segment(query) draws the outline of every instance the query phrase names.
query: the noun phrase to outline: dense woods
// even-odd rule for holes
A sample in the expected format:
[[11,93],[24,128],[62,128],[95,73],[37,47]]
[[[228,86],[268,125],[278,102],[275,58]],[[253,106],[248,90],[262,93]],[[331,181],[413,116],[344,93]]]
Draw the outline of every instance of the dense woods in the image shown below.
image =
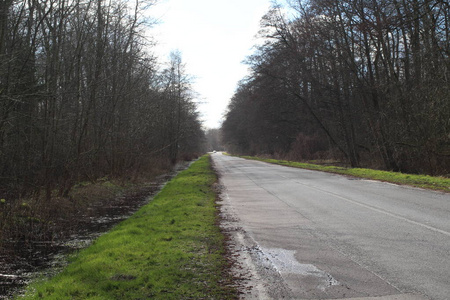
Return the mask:
[[116,177],[134,175],[152,168],[158,164],[174,163],[180,156],[189,156],[200,151],[204,136],[193,99],[191,80],[187,74],[179,52],[172,53],[169,64],[162,66],[150,53],[152,42],[144,37],[144,31],[151,21],[143,14],[155,1],[97,0],[5,0],[0,3],[0,198],[12,199],[27,196],[44,196],[48,198],[56,191],[61,195],[65,195],[75,183],[107,176]]
[[251,69],[251,75],[242,80],[230,103],[222,129],[224,141],[230,152],[276,156],[293,160],[338,159],[344,160],[354,167],[365,166],[412,173],[450,174],[450,7],[448,1],[432,0],[364,0],[350,1],[308,0],[304,1],[290,1],[290,10],[275,6],[263,19],[261,33],[265,40],[247,61]]

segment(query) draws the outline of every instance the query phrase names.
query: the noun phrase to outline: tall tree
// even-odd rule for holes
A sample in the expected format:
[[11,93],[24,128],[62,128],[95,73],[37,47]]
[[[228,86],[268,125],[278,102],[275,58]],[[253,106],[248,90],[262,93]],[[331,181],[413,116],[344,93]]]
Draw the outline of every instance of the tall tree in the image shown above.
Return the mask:
[[0,196],[9,198],[32,194],[38,196],[44,191],[48,199],[57,190],[62,194],[67,194],[73,184],[81,180],[92,180],[105,176],[126,176],[150,168],[155,160],[175,162],[181,153],[198,153],[201,149],[203,134],[194,102],[194,95],[180,56],[174,55],[170,67],[165,71],[159,71],[156,59],[146,51],[150,46],[144,35],[144,30],[149,23],[143,12],[156,2],[149,0],[128,1],[124,0],[46,0],[0,1]]
[[[449,105],[449,48],[448,31],[449,7],[447,3],[435,0],[332,1],[320,0],[290,1],[292,17],[287,17],[277,5],[262,20],[262,34],[267,40],[248,61],[252,69],[252,74],[245,84],[247,90],[251,91],[252,101],[245,101],[250,107],[244,107],[254,120],[263,119],[268,123],[239,123],[236,119],[242,106],[231,103],[224,126],[224,136],[229,144],[237,145],[233,138],[238,136],[229,126],[239,124],[240,132],[251,131],[254,125],[264,133],[257,136],[264,137],[255,141],[256,145],[242,145],[241,151],[251,152],[259,148],[264,150],[267,137],[275,137],[290,131],[285,128],[271,130],[279,120],[284,120],[283,109],[273,109],[283,107],[296,112],[297,118],[290,118],[290,129],[297,137],[287,142],[278,152],[288,154],[300,145],[307,147],[313,137],[323,140],[316,145],[329,145],[329,151],[336,147],[352,166],[366,165],[410,172],[448,173],[450,138],[448,134],[450,114]],[[265,79],[272,84],[271,93],[265,90],[267,83],[260,86],[254,83]],[[234,99],[242,99],[244,89],[238,89]],[[317,147],[317,156],[323,155],[323,147]]]

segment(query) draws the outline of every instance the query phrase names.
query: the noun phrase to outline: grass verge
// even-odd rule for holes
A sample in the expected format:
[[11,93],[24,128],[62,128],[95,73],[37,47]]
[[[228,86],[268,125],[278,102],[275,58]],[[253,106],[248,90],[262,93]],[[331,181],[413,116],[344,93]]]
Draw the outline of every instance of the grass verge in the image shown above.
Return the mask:
[[217,226],[216,197],[213,185],[217,178],[211,167],[209,157],[205,156],[192,164],[190,168],[182,172],[166,185],[160,193],[148,204],[127,220],[114,227],[110,232],[102,236],[90,247],[81,251],[73,256],[69,265],[62,273],[50,279],[43,279],[29,286],[23,299],[180,299],[202,299],[206,298],[221,299],[236,299],[234,291],[227,283],[228,277],[224,272],[226,261],[224,257],[224,237]]
[[293,167],[308,169],[353,176],[356,177],[376,180],[412,186],[429,189],[437,190],[446,192],[450,192],[450,178],[424,175],[407,174],[396,172],[383,171],[363,168],[349,168],[334,166],[326,166],[308,163],[296,162],[281,160],[271,159],[249,156],[239,156],[243,158],[262,161],[282,165]]

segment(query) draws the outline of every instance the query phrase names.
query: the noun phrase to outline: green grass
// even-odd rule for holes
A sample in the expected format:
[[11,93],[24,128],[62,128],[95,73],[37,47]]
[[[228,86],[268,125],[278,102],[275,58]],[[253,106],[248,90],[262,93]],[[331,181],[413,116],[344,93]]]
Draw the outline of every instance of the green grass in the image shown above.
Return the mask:
[[444,177],[439,177],[424,175],[407,174],[396,172],[383,171],[363,168],[349,168],[333,166],[326,166],[308,163],[296,162],[248,156],[240,156],[243,158],[262,161],[282,165],[307,169],[311,170],[315,170],[352,176],[356,177],[376,180],[400,184],[441,191],[450,192],[450,178]]
[[211,168],[208,156],[204,156],[168,183],[154,199],[130,218],[116,226],[113,230],[97,239],[93,245],[73,256],[69,265],[58,275],[50,279],[44,279],[29,286],[24,299],[181,299],[235,299],[234,290],[224,283],[229,277],[223,272],[226,262],[224,256],[224,238],[217,224],[216,195],[212,187],[217,178]]

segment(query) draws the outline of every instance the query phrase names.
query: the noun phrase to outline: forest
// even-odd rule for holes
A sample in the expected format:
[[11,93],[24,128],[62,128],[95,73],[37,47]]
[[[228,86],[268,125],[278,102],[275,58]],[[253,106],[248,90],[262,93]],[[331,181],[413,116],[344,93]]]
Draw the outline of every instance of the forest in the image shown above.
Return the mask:
[[170,165],[180,159],[192,157],[202,152],[204,135],[195,104],[191,78],[187,73],[179,51],[171,53],[169,63],[162,64],[150,52],[155,41],[145,36],[145,30],[155,22],[144,14],[156,1],[98,0],[6,0],[0,2],[0,197],[3,201],[26,197],[49,198],[56,193],[61,196],[67,196],[74,184],[85,181],[95,182],[98,178],[131,178],[162,164]]
[[251,70],[249,76],[242,79],[228,107],[222,127],[223,140],[229,152],[239,154],[262,155],[298,161],[306,160],[339,161],[353,167],[366,167],[412,173],[420,173],[449,176],[450,170],[450,3],[440,0],[298,0],[289,2],[289,7],[275,6],[262,18],[259,36],[265,41],[254,47],[256,52],[245,60]]

